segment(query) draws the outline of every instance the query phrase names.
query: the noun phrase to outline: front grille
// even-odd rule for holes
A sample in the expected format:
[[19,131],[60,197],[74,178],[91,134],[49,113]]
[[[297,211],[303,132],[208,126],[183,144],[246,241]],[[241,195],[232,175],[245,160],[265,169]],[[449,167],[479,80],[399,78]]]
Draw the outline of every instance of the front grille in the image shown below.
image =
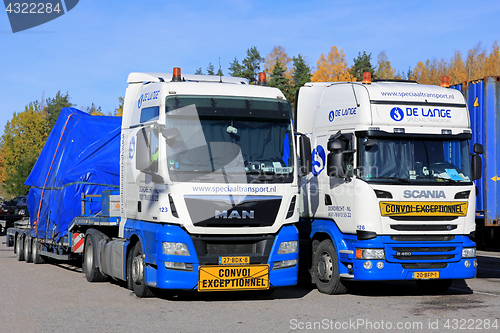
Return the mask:
[[223,197],[206,195],[208,196],[199,195],[201,196],[186,196],[185,200],[187,208],[194,226],[201,227],[262,227],[273,226],[280,208],[282,199],[278,196],[225,196]]
[[386,243],[385,248],[386,259],[391,262],[398,262],[407,264],[423,264],[422,261],[440,261],[441,265],[443,263],[460,260],[462,252],[462,247],[457,244],[433,244],[420,242],[418,243],[407,243],[403,246],[400,244],[394,244]]
[[455,247],[393,247],[393,250],[399,252],[449,252],[453,251],[457,248]]
[[406,269],[439,269],[446,268],[448,264],[446,263],[406,263],[402,264],[402,267]]
[[438,216],[440,217],[432,216],[390,216],[390,219],[398,221],[450,221],[454,220],[458,218],[458,216]]
[[191,238],[197,253],[200,264],[205,265],[215,265],[219,263],[219,257],[225,256],[249,256],[251,264],[263,264],[267,263],[275,237],[271,235],[247,236],[216,236],[192,235]]
[[451,259],[455,257],[455,255],[420,255],[400,256],[394,255],[393,258],[399,260],[403,260],[407,261],[408,260],[418,260],[416,261],[423,260],[446,260]]
[[390,225],[391,229],[399,231],[420,231],[418,232],[427,231],[448,231],[453,230],[457,228],[457,225],[439,224],[423,225],[401,224],[399,225]]
[[455,235],[391,235],[390,238],[395,241],[416,242],[424,242],[429,241],[427,242],[442,241],[450,241],[455,239]]

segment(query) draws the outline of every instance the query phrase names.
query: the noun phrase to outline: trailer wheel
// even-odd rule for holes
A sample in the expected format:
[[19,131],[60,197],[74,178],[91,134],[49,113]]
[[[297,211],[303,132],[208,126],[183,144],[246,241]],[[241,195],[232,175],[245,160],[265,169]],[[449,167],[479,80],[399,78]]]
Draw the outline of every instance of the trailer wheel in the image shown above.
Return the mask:
[[140,298],[154,296],[150,289],[147,285],[145,281],[144,262],[142,248],[140,242],[137,242],[132,252],[131,269],[131,277],[132,287],[134,292],[136,296]]
[[23,237],[20,235],[22,234],[17,234],[16,239],[16,243],[15,247],[17,260],[19,261],[23,261],[24,259],[24,251],[23,246],[24,242],[23,241]]
[[33,238],[31,243],[33,262],[35,264],[43,264],[45,261],[43,257],[39,254],[39,248],[38,250],[39,243],[38,238]]
[[432,295],[437,294],[443,294],[447,292],[450,287],[452,283],[452,279],[440,279],[436,280],[418,280],[416,281],[417,285],[421,292]]
[[24,238],[24,259],[26,263],[30,263],[34,261],[33,260],[31,250],[31,239],[30,239],[27,234]]
[[340,279],[338,264],[338,260],[336,250],[332,242],[328,239],[321,242],[314,253],[313,264],[313,279],[319,291],[326,294],[341,294],[347,292],[347,282]]
[[85,245],[83,259],[83,265],[82,267],[84,271],[86,278],[88,282],[101,282],[106,280],[108,278],[100,272],[99,268],[95,265],[96,261],[97,249],[97,245],[95,242],[93,233],[87,233],[85,241]]

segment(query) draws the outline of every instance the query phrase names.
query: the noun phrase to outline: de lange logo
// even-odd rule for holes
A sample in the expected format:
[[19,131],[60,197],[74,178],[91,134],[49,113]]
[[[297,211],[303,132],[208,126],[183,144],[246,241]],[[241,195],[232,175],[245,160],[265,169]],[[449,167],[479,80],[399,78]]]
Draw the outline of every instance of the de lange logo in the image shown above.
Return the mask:
[[3,0],[13,33],[29,29],[40,25],[55,19],[63,15],[73,9],[78,4],[79,0],[45,0],[33,2],[24,2],[21,0]]
[[404,116],[404,114],[401,108],[397,107],[391,108],[390,115],[393,120],[400,122],[399,121],[403,120]]
[[325,151],[321,145],[318,145],[312,152],[312,172],[314,176],[318,176],[324,168],[325,166],[326,156]]

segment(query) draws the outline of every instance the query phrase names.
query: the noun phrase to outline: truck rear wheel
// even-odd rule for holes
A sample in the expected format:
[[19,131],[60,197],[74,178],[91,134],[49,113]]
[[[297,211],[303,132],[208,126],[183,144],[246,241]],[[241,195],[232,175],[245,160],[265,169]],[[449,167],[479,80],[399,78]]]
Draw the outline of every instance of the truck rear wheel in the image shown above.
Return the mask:
[[26,235],[24,238],[24,256],[25,262],[29,263],[33,262],[33,260],[31,250],[31,239]]
[[88,282],[101,282],[106,280],[106,276],[100,272],[99,268],[96,266],[97,258],[96,259],[98,248],[97,250],[97,245],[95,241],[93,233],[87,233],[85,243],[84,253],[83,260],[83,265],[82,267],[84,271],[86,278]]
[[340,279],[338,264],[338,260],[336,250],[332,242],[328,239],[321,242],[314,253],[313,264],[313,280],[320,292],[327,294],[341,294],[347,292],[347,286],[346,282]]
[[33,262],[35,264],[43,264],[45,261],[43,257],[39,254],[38,243],[39,243],[38,238],[33,238],[31,243]]
[[131,268],[130,270],[131,276],[129,277],[131,280],[133,290],[136,296],[140,298],[154,296],[150,289],[147,285],[145,281],[145,268],[142,249],[140,242],[137,242],[132,252],[131,262]]
[[452,283],[452,279],[439,279],[437,280],[416,280],[418,288],[424,293],[427,294],[443,294],[447,292],[450,287]]
[[15,244],[16,256],[18,261],[23,261],[24,259],[24,251],[23,247],[24,243],[23,238],[21,235],[22,234],[17,234],[16,239],[16,246]]

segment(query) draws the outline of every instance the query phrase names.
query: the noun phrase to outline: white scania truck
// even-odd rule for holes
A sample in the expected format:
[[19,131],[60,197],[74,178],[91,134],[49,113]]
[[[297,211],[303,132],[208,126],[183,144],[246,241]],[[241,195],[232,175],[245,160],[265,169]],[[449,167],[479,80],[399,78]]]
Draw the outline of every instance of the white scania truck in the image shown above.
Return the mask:
[[469,115],[463,96],[458,90],[419,84],[410,81],[382,80],[371,82],[371,76],[366,76],[363,82],[308,83],[300,89],[297,99],[296,121],[303,174],[301,178],[301,218],[299,229],[301,236],[301,255],[314,283],[321,292],[331,294],[345,292],[349,281],[398,280],[415,280],[420,287],[428,291],[443,292],[449,288],[453,279],[474,278],[476,273],[474,233],[475,229],[475,188],[472,181],[481,177],[481,160],[482,146],[475,144],[472,154],[469,149],[471,134]]
[[[33,187],[29,197],[31,224],[29,228],[12,228],[8,230],[9,244],[15,247],[19,259],[41,263],[44,257],[67,260],[77,255],[83,255],[83,269],[89,282],[112,278],[126,281],[138,297],[151,295],[150,288],[206,291],[243,290],[267,290],[274,287],[296,285],[298,272],[298,186],[290,104],[278,89],[265,86],[265,75],[260,77],[259,85],[249,85],[247,79],[213,76],[181,75],[179,68],[174,68],[174,74],[156,73],[131,73],[128,78],[121,127],[107,129],[115,137],[106,135],[93,143],[88,137],[99,136],[98,126],[117,121],[108,117],[90,117],[75,109],[66,110],[43,151],[29,179]],[[96,189],[109,188],[105,192]]]

